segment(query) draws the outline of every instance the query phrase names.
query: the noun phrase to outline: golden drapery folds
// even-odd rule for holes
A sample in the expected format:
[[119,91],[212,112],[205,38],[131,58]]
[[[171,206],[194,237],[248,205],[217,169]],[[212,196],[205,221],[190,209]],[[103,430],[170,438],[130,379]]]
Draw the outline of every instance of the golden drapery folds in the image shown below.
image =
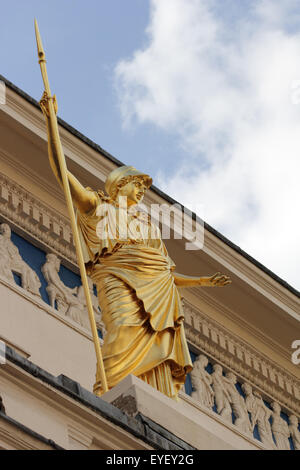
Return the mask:
[[[102,316],[107,332],[102,350],[104,365],[109,389],[114,386],[129,374],[134,374],[168,396],[176,399],[179,390],[185,382],[186,374],[193,368],[188,349],[183,326],[184,316],[180,296],[172,275],[175,265],[169,257],[158,228],[153,225],[149,217],[144,214],[126,212],[126,218],[121,215],[125,209],[119,207],[113,200],[106,197],[100,192],[94,193],[97,198],[97,207],[87,214],[77,211],[77,223],[83,251],[88,273],[97,286],[98,295]],[[115,192],[115,188],[126,175],[140,175],[144,180],[147,176],[135,171],[125,169],[134,167],[121,167],[118,177],[113,179],[113,184],[108,185],[110,194]],[[126,221],[127,237],[119,237],[124,231],[124,227],[120,227],[119,220]],[[98,210],[106,204],[112,204],[113,212]],[[99,232],[99,223],[102,223],[102,233]],[[107,235],[103,238],[103,227]],[[148,185],[152,184],[149,176]]]

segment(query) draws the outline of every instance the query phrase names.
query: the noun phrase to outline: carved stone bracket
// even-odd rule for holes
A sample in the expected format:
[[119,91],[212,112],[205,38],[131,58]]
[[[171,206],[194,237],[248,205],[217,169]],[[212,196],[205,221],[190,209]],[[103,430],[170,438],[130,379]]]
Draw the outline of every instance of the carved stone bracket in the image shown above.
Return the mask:
[[203,352],[210,356],[213,362],[217,362],[223,365],[227,370],[232,371],[243,380],[245,379],[255,386],[264,395],[279,402],[283,408],[289,413],[300,415],[300,384],[295,377],[289,374],[274,363],[262,354],[258,352],[248,344],[244,342],[216,322],[209,319],[194,306],[183,299],[185,315],[185,326],[187,339],[199,352]]

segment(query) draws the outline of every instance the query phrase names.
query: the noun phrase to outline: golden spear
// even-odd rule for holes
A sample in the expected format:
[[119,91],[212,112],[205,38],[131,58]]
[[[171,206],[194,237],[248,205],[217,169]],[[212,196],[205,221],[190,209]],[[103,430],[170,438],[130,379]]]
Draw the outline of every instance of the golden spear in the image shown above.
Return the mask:
[[[98,371],[101,381],[101,386],[104,393],[109,390],[108,389],[103,362],[99,338],[95,321],[88,283],[83,256],[78,232],[76,222],[67,173],[67,168],[59,133],[56,112],[55,112],[53,100],[49,100],[49,118],[51,122],[53,131],[53,138],[57,151],[57,156],[59,164],[66,201],[70,218],[73,235],[82,282],[86,299],[96,355],[97,361],[97,367],[96,382],[94,386],[94,393],[99,396],[101,395],[99,388],[99,382],[97,381]],[[35,18],[35,30],[38,54],[40,67],[45,89],[48,96],[51,96],[51,92],[47,72],[45,55],[37,22]]]

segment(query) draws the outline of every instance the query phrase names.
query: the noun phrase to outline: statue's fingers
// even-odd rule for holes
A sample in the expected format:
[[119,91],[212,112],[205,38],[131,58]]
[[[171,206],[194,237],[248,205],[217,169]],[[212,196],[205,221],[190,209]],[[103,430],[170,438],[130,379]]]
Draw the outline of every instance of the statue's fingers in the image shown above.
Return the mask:
[[46,101],[50,98],[49,97],[48,93],[44,90],[44,92],[43,92],[41,100]]
[[49,116],[49,113],[44,101],[40,101],[40,106],[42,111],[44,115]]
[[211,278],[211,281],[213,281],[218,277],[219,277],[221,273],[219,272],[215,273]]
[[221,279],[225,281],[230,280],[229,276],[225,275],[223,275],[222,274]]
[[227,285],[231,284],[231,280],[226,280],[224,281],[223,281],[218,285],[222,287]]
[[222,275],[221,275],[215,279],[214,282],[216,285],[220,285],[224,283],[226,280],[226,276]]

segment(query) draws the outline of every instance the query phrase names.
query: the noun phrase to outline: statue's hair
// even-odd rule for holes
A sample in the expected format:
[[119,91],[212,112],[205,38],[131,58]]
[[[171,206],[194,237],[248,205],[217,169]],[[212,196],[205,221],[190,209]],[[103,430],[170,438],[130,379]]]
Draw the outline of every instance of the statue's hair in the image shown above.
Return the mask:
[[105,184],[105,189],[107,193],[112,200],[115,200],[116,197],[120,188],[129,182],[138,180],[142,179],[146,187],[149,188],[152,183],[152,178],[148,175],[141,172],[132,166],[121,166],[110,173],[107,177]]
[[3,233],[5,228],[9,229],[10,233],[11,232],[11,228],[7,223],[4,223],[0,224],[0,233]]
[[131,182],[141,181],[141,179],[144,183],[146,187],[147,185],[145,181],[145,177],[142,175],[130,175],[120,179],[120,181],[115,185],[113,190],[111,192],[111,199],[116,200],[118,193],[122,187]]
[[60,260],[57,256],[56,254],[52,253],[47,253],[46,255],[46,259],[49,261],[53,260],[54,261]]

